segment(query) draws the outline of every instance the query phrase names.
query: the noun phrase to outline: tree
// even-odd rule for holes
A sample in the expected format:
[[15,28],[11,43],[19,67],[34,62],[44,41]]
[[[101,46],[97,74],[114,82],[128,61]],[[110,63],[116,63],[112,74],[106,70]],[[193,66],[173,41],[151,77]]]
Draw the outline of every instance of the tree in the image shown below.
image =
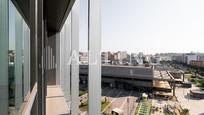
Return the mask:
[[186,108],[182,109],[182,110],[180,114],[183,115],[189,115],[189,109]]
[[204,88],[204,78],[200,80],[202,81],[200,83],[202,88],[203,86]]

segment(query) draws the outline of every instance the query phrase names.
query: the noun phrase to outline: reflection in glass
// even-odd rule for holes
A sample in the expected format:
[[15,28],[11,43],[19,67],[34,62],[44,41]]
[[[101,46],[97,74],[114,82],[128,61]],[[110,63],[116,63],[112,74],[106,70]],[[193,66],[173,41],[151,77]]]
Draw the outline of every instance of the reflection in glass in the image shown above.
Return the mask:
[[9,85],[9,114],[17,114],[21,107],[24,101],[28,98],[27,95],[29,94],[30,84],[30,65],[30,56],[29,52],[30,48],[30,32],[29,28],[19,12],[17,10],[10,0],[9,3],[9,49],[8,54],[9,58],[8,62],[9,66],[8,65]]

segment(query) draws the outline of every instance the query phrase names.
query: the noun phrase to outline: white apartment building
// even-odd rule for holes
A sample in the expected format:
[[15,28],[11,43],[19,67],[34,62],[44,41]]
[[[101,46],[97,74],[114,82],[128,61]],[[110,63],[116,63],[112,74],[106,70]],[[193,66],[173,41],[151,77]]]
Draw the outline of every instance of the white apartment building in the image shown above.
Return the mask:
[[190,61],[195,60],[197,60],[197,55],[195,54],[185,54],[184,57],[184,61],[186,64],[190,64]]

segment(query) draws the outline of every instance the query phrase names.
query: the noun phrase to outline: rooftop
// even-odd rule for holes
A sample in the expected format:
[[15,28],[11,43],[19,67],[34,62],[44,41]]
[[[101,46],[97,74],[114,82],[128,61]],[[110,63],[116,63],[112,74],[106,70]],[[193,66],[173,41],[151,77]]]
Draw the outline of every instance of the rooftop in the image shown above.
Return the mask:
[[[132,66],[126,66],[110,65],[102,65],[102,76],[110,77],[125,78],[132,78],[141,79],[152,80],[153,78],[153,69],[149,67]],[[86,65],[80,65],[80,74],[84,74],[87,75],[88,73],[88,68],[87,70],[88,66]]]

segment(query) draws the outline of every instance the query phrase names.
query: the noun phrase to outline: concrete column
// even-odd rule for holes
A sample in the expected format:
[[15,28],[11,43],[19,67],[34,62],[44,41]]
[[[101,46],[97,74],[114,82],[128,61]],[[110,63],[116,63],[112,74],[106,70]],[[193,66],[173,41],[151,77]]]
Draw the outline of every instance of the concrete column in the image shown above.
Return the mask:
[[0,99],[0,114],[4,115],[8,115],[8,58],[9,40],[9,27],[8,29],[9,23],[8,24],[9,20],[9,1],[7,0],[0,0],[0,33],[0,69],[0,76],[1,74],[0,81],[0,92],[1,90]]
[[175,80],[173,83],[173,96],[175,96]]
[[101,113],[101,53],[100,55],[101,49],[101,22],[100,1],[102,0],[89,0],[88,7],[89,11],[88,9],[88,46],[89,55],[88,80],[88,114],[91,115],[100,115]]
[[78,115],[79,113],[79,11],[80,13],[79,6],[79,0],[76,0],[72,8],[71,15],[71,33],[72,40],[71,41],[71,50],[72,48],[71,55],[72,60],[71,63],[71,114],[74,115]]

